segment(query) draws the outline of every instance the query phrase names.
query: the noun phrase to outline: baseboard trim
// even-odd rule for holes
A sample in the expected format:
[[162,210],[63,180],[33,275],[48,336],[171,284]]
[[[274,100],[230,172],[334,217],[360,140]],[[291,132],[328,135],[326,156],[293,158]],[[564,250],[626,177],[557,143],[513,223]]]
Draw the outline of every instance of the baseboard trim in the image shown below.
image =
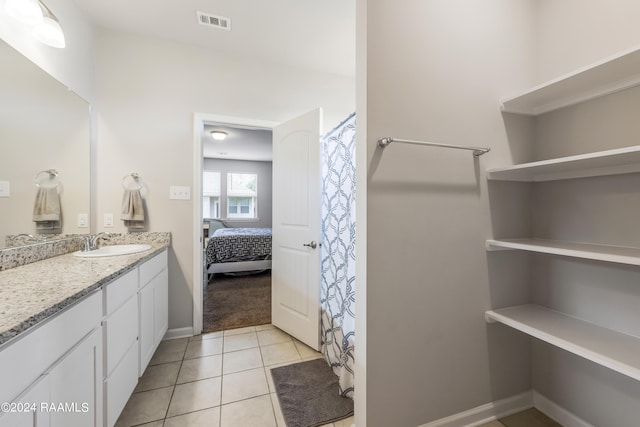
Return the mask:
[[533,391],[533,397],[534,407],[560,424],[565,427],[593,427],[593,426],[567,410],[535,391]]
[[192,327],[185,327],[183,328],[179,328],[171,329],[167,330],[166,334],[164,335],[163,340],[167,340],[181,338],[194,336]]
[[533,395],[532,391],[528,391],[521,394],[479,406],[475,408],[419,426],[420,427],[458,427],[462,426],[469,427],[475,427],[495,420],[533,407]]

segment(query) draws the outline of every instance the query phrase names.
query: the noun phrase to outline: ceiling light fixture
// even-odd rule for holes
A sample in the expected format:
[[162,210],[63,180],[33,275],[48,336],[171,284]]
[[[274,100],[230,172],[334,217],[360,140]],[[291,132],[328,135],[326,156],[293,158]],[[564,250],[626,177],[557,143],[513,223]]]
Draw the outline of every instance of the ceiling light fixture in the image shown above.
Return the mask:
[[214,140],[220,141],[224,140],[227,136],[228,135],[227,132],[216,130],[210,132],[210,133]]
[[6,14],[22,23],[33,27],[32,34],[35,39],[43,43],[56,48],[63,48],[66,46],[64,33],[59,23],[59,20],[43,2],[39,0],[6,0],[5,7]]

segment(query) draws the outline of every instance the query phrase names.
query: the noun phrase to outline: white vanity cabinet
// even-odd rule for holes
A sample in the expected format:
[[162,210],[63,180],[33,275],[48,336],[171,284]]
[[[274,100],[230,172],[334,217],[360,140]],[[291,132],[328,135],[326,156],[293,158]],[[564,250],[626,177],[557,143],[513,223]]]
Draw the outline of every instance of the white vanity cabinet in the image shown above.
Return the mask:
[[103,291],[105,316],[103,323],[104,343],[104,427],[112,427],[116,422],[157,347],[166,332],[168,325],[168,288],[167,251],[165,250],[105,287]]
[[140,266],[140,289],[138,293],[139,313],[139,356],[138,375],[142,376],[154,353],[168,328],[168,285],[167,252],[165,251]]
[[[102,300],[100,292],[96,292],[37,326],[0,350],[0,402],[10,402],[10,412],[0,413],[0,427],[44,426],[85,427],[102,426],[102,342],[101,336]],[[24,412],[24,405],[32,405],[36,412]]]
[[0,410],[0,427],[113,427],[137,384],[138,380],[167,330],[168,322],[168,293],[167,250],[137,266],[75,303],[20,334],[12,341],[0,347],[0,403],[7,402]]
[[104,426],[113,426],[134,389],[138,379],[137,371],[138,353],[138,306],[137,301],[138,279],[138,269],[136,268],[110,283],[103,288],[103,301],[105,317],[102,324],[103,328],[104,350]]

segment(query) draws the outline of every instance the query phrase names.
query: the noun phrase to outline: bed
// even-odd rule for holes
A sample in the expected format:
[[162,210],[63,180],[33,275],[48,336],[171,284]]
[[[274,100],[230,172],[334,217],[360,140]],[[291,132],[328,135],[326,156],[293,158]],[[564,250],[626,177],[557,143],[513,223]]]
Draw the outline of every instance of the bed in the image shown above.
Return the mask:
[[206,246],[205,255],[205,271],[210,275],[217,273],[245,272],[249,271],[271,269],[271,253],[272,235],[271,228],[217,228],[210,236]]

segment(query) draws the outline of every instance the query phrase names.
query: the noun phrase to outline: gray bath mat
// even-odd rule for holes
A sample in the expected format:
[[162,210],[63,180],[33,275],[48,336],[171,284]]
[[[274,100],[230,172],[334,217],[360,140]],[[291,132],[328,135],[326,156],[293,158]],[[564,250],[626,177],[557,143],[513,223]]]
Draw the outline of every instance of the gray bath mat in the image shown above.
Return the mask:
[[316,427],[346,418],[353,415],[353,399],[342,397],[338,394],[338,378],[324,359],[316,359],[309,361],[271,369],[273,379],[284,418],[287,427]]

